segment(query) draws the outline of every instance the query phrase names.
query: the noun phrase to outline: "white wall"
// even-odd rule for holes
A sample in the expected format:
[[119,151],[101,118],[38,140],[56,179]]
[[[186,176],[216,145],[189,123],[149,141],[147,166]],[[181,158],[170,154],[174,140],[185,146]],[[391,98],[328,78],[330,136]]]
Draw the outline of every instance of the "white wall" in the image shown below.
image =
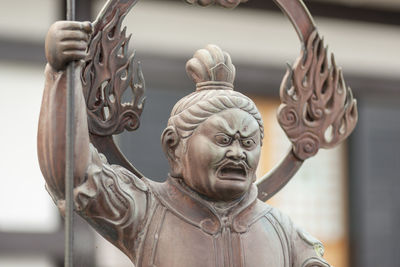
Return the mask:
[[1,99],[0,112],[2,122],[0,144],[1,151],[0,158],[0,168],[1,172],[0,179],[0,231],[43,232],[55,231],[59,223],[59,217],[51,200],[44,187],[44,180],[39,169],[36,150],[37,125],[44,81],[43,66],[8,62],[0,62]]

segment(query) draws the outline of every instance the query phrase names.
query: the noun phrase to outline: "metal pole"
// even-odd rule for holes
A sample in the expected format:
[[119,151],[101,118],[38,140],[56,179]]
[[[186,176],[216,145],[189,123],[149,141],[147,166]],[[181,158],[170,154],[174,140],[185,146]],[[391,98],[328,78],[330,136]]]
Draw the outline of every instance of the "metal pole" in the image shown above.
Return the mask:
[[[66,203],[65,218],[65,250],[64,267],[73,267],[73,212],[74,207],[73,192],[74,184],[73,186],[74,176],[73,172],[74,168],[74,131],[75,133],[74,124],[74,97],[75,93],[74,82],[75,82],[74,67],[75,63],[71,62],[67,69],[67,95],[66,99],[67,103],[66,117],[66,158],[65,181],[65,199]],[[67,20],[71,21],[75,21],[75,0],[67,0]]]

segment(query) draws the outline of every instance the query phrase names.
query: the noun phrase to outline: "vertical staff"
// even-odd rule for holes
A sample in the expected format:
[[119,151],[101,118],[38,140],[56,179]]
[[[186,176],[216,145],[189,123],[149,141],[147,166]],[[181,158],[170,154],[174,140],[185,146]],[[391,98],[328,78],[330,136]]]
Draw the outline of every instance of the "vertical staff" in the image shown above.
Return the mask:
[[[73,203],[74,173],[73,175],[74,165],[74,135],[75,131],[74,126],[74,111],[75,105],[74,101],[75,89],[75,77],[74,73],[75,67],[75,63],[71,62],[67,69],[67,95],[66,102],[67,100],[66,121],[66,157],[65,180],[65,186],[66,190],[65,194],[66,198],[65,223],[65,250],[64,267],[73,267],[73,211],[74,207]],[[67,0],[67,20],[71,21],[75,21],[75,0]]]

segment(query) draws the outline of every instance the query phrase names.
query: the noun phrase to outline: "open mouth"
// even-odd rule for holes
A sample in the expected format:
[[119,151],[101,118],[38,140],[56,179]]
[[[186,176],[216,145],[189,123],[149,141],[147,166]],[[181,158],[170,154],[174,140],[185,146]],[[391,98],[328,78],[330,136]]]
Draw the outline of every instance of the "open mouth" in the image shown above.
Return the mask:
[[246,180],[247,174],[246,168],[243,164],[239,164],[229,163],[220,167],[218,171],[218,176],[220,179],[227,180],[242,180],[240,181]]

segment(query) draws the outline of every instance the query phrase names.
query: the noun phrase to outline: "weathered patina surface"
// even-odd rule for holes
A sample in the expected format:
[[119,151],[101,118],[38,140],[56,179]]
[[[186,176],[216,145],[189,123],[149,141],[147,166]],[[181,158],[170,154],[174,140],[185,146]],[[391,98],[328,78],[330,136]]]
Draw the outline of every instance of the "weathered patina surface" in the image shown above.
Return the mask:
[[[138,172],[122,155],[112,141],[112,135],[127,129],[137,129],[144,104],[144,80],[139,66],[135,81],[133,56],[127,54],[128,39],[121,27],[122,19],[137,0],[120,1],[110,0],[95,22],[57,22],[50,28],[46,41],[46,55],[49,62],[46,68],[46,82],[39,124],[38,143],[39,161],[49,192],[63,214],[65,207],[65,125],[66,67],[69,62],[76,61],[75,122],[74,202],[76,211],[92,225],[96,230],[128,256],[136,266],[308,266],[329,266],[323,259],[323,247],[321,243],[293,225],[289,218],[263,202],[282,188],[300,167],[304,160],[314,155],[322,147],[333,147],[348,136],[354,128],[357,119],[356,104],[335,63],[330,67],[327,60],[327,52],[302,1],[276,0],[292,21],[304,46],[301,56],[288,71],[281,88],[282,105],[278,114],[279,121],[294,146],[279,166],[255,184],[264,130],[261,116],[252,100],[235,90],[233,85],[236,71],[229,55],[217,46],[211,45],[197,51],[186,65],[187,72],[196,84],[195,92],[181,99],[174,107],[167,126],[161,136],[162,146],[171,166],[166,183],[155,183]],[[121,96],[129,87],[135,95],[131,103],[122,103]],[[234,7],[243,1],[219,1],[215,2],[226,7]],[[204,5],[212,4],[216,1],[187,1]]]
[[[260,114],[252,101],[245,96],[233,90],[235,71],[229,56],[216,46],[211,45],[196,52],[195,57],[187,63],[187,71],[197,83],[197,91],[179,101],[174,108],[167,126],[162,135],[162,143],[171,167],[169,179],[164,183],[156,183],[144,177],[140,179],[122,166],[108,164],[107,159],[89,143],[85,106],[82,91],[76,93],[78,106],[76,119],[77,127],[75,208],[100,233],[130,257],[137,266],[300,266],[309,259],[317,259],[323,267],[325,263],[316,249],[322,246],[318,241],[309,238],[293,225],[290,220],[271,207],[257,199],[257,188],[253,184],[260,154],[263,126]],[[54,126],[63,120],[62,104],[53,107],[57,110],[48,110],[61,98],[65,88],[62,72],[56,72],[48,65],[46,93],[40,125],[39,155],[49,191],[62,212],[64,203],[63,180],[62,127]]]

